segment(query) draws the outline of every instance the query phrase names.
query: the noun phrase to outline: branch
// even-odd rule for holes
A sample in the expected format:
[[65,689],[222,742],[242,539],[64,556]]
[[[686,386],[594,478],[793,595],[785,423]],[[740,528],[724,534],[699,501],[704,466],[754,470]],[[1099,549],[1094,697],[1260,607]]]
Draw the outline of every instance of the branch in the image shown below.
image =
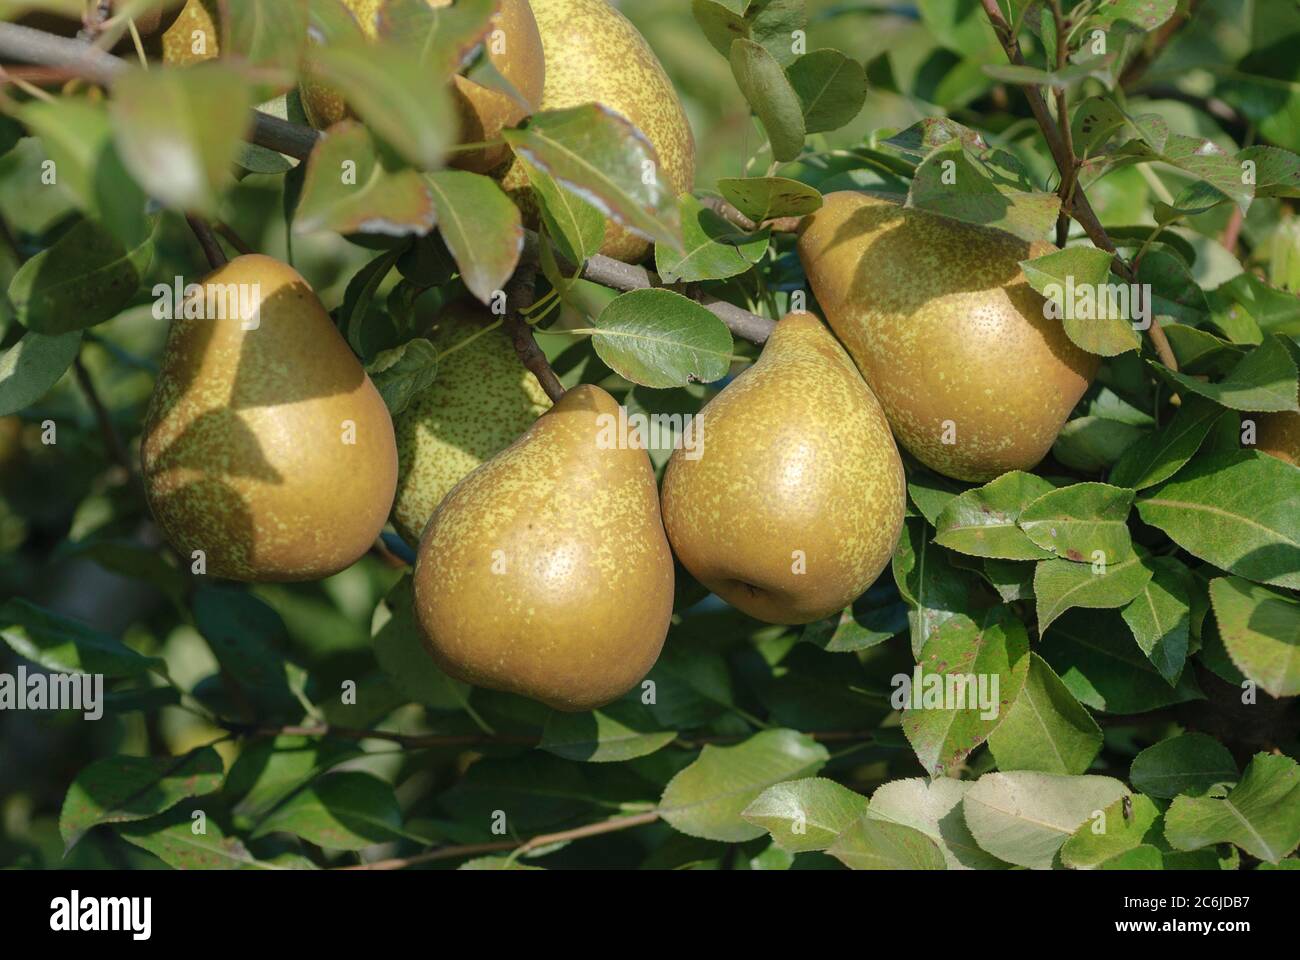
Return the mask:
[[1176,12],[1163,24],[1157,29],[1152,39],[1147,42],[1139,53],[1126,65],[1119,78],[1119,87],[1125,90],[1130,89],[1139,82],[1149,68],[1158,58],[1173,37],[1194,15],[1199,0],[1189,0],[1185,12]]
[[111,461],[126,472],[128,479],[133,477],[131,460],[112,421],[111,416],[101,399],[79,354],[73,362],[76,379],[94,414],[103,439],[106,453]]
[[715,197],[704,197],[700,199],[701,204],[717,213],[734,225],[747,232],[753,232],[765,227],[776,233],[793,233],[798,231],[803,221],[802,217],[789,216],[769,219],[761,222],[756,222],[748,217],[732,204],[724,199]]
[[536,378],[552,402],[557,404],[566,392],[544,353],[536,342],[532,327],[523,316],[522,310],[532,303],[535,284],[536,266],[526,262],[520,266],[507,288],[507,311],[505,323],[520,361]]
[[219,269],[227,264],[228,260],[214,232],[204,219],[187,213],[186,220],[203,250],[205,256],[213,270]]

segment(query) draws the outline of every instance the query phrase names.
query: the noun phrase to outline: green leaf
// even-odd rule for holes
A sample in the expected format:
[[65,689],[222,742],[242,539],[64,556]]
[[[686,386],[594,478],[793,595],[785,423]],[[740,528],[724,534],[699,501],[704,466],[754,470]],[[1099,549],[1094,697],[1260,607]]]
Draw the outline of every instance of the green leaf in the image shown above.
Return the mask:
[[868,807],[867,798],[830,779],[810,777],[776,784],[763,791],[741,813],[743,819],[766,830],[780,847],[793,853],[824,850],[841,834],[864,816]]
[[691,195],[685,193],[679,200],[683,245],[680,251],[660,244],[655,247],[656,269],[665,283],[689,282],[727,279],[747,272],[763,257],[769,246],[770,231],[765,228],[753,234],[746,234]]
[[934,542],[969,555],[1012,560],[1031,560],[1049,558],[1052,553],[1036,545],[1017,524],[1025,507],[1055,489],[1051,483],[1037,476],[1020,471],[1010,471],[981,487],[966,491],[949,500],[935,520],[936,534]]
[[1068,560],[1091,564],[1099,562],[1112,565],[1132,555],[1132,543],[1127,524],[1134,495],[1133,491],[1100,483],[1078,483],[1045,493],[1022,510],[1018,522],[1021,529],[1038,546]]
[[1133,328],[1130,309],[1113,309],[1109,299],[1102,303],[1099,298],[1120,292],[1109,274],[1113,255],[1093,247],[1075,246],[1019,262],[1030,285],[1053,304],[1068,337],[1083,350],[1103,356],[1115,356],[1140,347],[1140,337]]
[[438,367],[438,351],[428,339],[417,338],[391,350],[383,351],[365,368],[393,417],[400,414],[414,398],[425,390],[436,380]]
[[80,331],[57,336],[48,336],[28,332],[0,355],[0,416],[12,414],[36,402],[58,382],[77,356],[81,341]]
[[145,757],[115,756],[95,761],[80,772],[70,787],[63,803],[59,825],[66,851],[70,850],[86,832],[96,825],[146,819],[164,812],[185,799],[212,793],[221,788],[224,771],[221,757],[210,747],[203,747],[178,757],[149,758]]
[[728,55],[734,39],[740,37],[750,39],[762,45],[784,66],[794,61],[792,37],[806,26],[805,0],[693,0],[692,7],[693,13],[705,37],[724,56]]
[[959,617],[968,621],[977,611],[972,607],[971,596],[975,582],[970,575],[954,566],[947,551],[929,540],[929,529],[920,518],[906,518],[904,529],[892,561],[892,571],[901,595],[910,607],[908,616],[913,655],[919,657],[921,650],[937,630],[948,620]]
[[1150,431],[1140,426],[1103,416],[1088,415],[1068,421],[1062,429],[1052,447],[1052,456],[1070,469],[1085,473],[1097,473],[1113,466],[1130,449],[1149,437]]
[[1196,588],[1194,577],[1182,563],[1173,557],[1153,557],[1143,562],[1152,570],[1152,577],[1137,596],[1123,609],[1121,615],[1130,628],[1139,647],[1170,685],[1175,685],[1183,670],[1189,647],[1192,590]]
[[853,121],[862,109],[867,93],[866,73],[861,64],[835,49],[818,49],[802,55],[786,68],[786,75],[802,106],[805,133],[809,134],[840,129]]
[[1274,197],[1300,197],[1300,157],[1290,151],[1267,145],[1259,145],[1244,149],[1235,155],[1234,159],[1239,165],[1249,161],[1255,165],[1254,178],[1255,178],[1254,193],[1255,198]]
[[1052,622],[1068,610],[1075,607],[1100,608],[1122,607],[1139,594],[1153,574],[1137,553],[1131,553],[1128,557],[1116,563],[1108,563],[1100,566],[1060,559],[1042,561],[1037,565],[1034,576],[1034,590],[1040,635],[1045,634]]
[[216,870],[241,869],[313,869],[314,865],[304,858],[293,856],[277,858],[273,861],[258,861],[238,838],[226,837],[217,823],[210,817],[202,821],[202,833],[194,832],[199,823],[182,810],[163,817],[118,828],[118,833],[130,843],[152,853],[174,869],[207,869]]
[[[622,116],[596,103],[534,114],[523,129],[505,129],[502,136],[524,160],[547,173],[554,181],[634,232],[657,243],[680,244],[680,228],[675,190],[664,178],[657,153],[645,135]],[[656,172],[653,180],[644,176],[647,169]]]
[[117,149],[129,171],[144,189],[167,207],[209,215],[217,214],[218,196],[231,179],[231,167],[251,122],[252,88],[241,72],[220,63],[205,63],[184,69],[124,70],[114,82],[110,109]]
[[376,611],[372,628],[375,657],[387,678],[400,693],[411,701],[439,710],[462,710],[468,702],[470,687],[446,675],[434,662],[424,645],[414,610],[413,582],[409,575],[403,577],[388,593],[382,606]]
[[947,868],[943,854],[936,842],[924,833],[912,827],[884,820],[863,819],[840,835],[825,852],[855,870],[942,870]]
[[802,151],[805,135],[803,108],[799,97],[779,62],[765,47],[751,40],[740,38],[732,42],[729,57],[733,75],[741,92],[761,122],[768,136],[774,159],[784,162],[797,158]]
[[15,273],[9,287],[9,297],[15,307],[17,319],[35,333],[56,336],[96,325],[112,318],[134,298],[152,262],[154,251],[152,236],[146,236],[135,248],[125,249],[113,233],[96,221],[82,220],[65,233],[51,246],[30,259]]
[[223,587],[202,586],[195,592],[192,603],[195,626],[208,642],[228,682],[235,684],[251,704],[260,710],[263,718],[298,719],[304,710],[289,686],[286,662],[280,648],[287,642],[284,623],[274,609],[250,593]]
[[1153,361],[1148,361],[1162,376],[1176,384],[1178,388],[1205,396],[1219,404],[1234,410],[1267,412],[1300,410],[1297,401],[1297,366],[1280,337],[1268,336],[1262,344],[1247,354],[1225,379],[1218,383],[1205,382],[1180,372],[1175,372]]
[[645,289],[628,292],[616,298],[602,311],[591,334],[597,356],[613,370],[634,383],[657,388],[681,387],[690,382],[713,382],[725,376],[729,370],[733,348],[732,336],[722,321],[696,302],[680,294],[665,289]]
[[753,178],[722,178],[717,181],[718,191],[742,213],[758,224],[774,218],[793,216],[804,216],[814,212],[822,206],[823,200],[821,193],[814,188],[799,181],[778,177],[757,177]]
[[490,177],[458,170],[444,170],[428,174],[427,181],[432,193],[440,233],[460,269],[462,279],[473,295],[485,304],[491,304],[516,270],[523,247],[523,232],[520,210]]
[[374,140],[366,128],[353,121],[343,121],[322,134],[307,163],[306,175],[294,222],[295,232],[304,234],[327,230],[343,234],[359,232],[397,236],[427,234],[436,222],[432,196],[426,180],[417,172],[408,168],[389,169],[381,157]]
[[791,730],[764,730],[734,747],[704,746],[698,758],[669,781],[660,800],[659,812],[673,828],[688,835],[726,842],[740,842],[762,836],[765,830],[742,820],[742,812],[767,788],[782,781],[815,775],[830,757],[828,751],[810,737]]
[[1033,869],[1050,869],[1063,843],[1098,809],[1103,809],[1129,792],[1122,782],[1105,776],[1067,776],[1027,771],[986,773],[966,792],[963,804],[967,824],[981,848],[1004,861]]
[[258,837],[274,832],[290,833],[328,849],[359,850],[377,843],[390,842],[402,838],[402,815],[392,788],[388,783],[370,774],[361,772],[341,772],[326,775],[295,795],[264,819],[253,836]]
[[1007,864],[979,848],[966,823],[962,806],[964,795],[974,782],[943,778],[928,780],[921,778],[909,778],[882,783],[872,796],[867,816],[871,819],[885,821],[910,827],[922,832],[938,845],[949,869],[1006,869]]
[[1030,770],[1060,774],[1082,774],[1089,768],[1102,747],[1102,731],[1090,714],[1079,703],[1049,665],[1036,654],[1030,654],[1028,672],[1023,687],[1001,723],[989,738],[989,746],[1001,770]]
[[1261,753],[1254,756],[1240,780],[1231,790],[1213,789],[1204,797],[1181,795],[1175,798],[1166,815],[1165,837],[1176,850],[1195,850],[1215,843],[1232,842],[1253,857],[1275,864],[1300,846],[1300,769],[1291,757]]
[[1099,8],[1092,16],[1093,21],[1101,25],[1109,25],[1121,21],[1128,22],[1148,32],[1160,26],[1173,15],[1177,6],[1177,0],[1113,0]]
[[1225,570],[1254,581],[1292,588],[1300,587],[1300,513],[1294,506],[1300,499],[1300,472],[1285,462],[1259,452],[1242,450],[1202,455],[1176,476],[1137,501],[1138,512],[1144,522],[1161,529],[1185,551]]
[[1234,783],[1240,778],[1237,766],[1229,750],[1212,737],[1199,733],[1186,733],[1162,740],[1140,752],[1132,761],[1130,778],[1135,788],[1154,797],[1171,799],[1181,794],[1203,794],[1218,783]]
[[1116,801],[1105,808],[1099,817],[1091,817],[1080,825],[1061,848],[1061,861],[1065,866],[1076,869],[1091,869],[1102,867],[1115,858],[1128,853],[1146,844],[1159,843],[1161,811],[1148,796],[1134,795]]
[[76,674],[100,674],[107,678],[143,676],[150,671],[165,671],[165,661],[140,655],[115,639],[89,626],[46,610],[20,598],[11,598],[0,607],[0,636],[17,655],[54,672]]
[[917,464],[908,464],[907,483],[909,496],[919,512],[931,526],[935,526],[942,511],[956,496],[974,488],[967,484],[935,473]]
[[363,751],[355,744],[318,737],[280,735],[253,741],[243,746],[227,776],[222,795],[232,799],[239,798],[232,810],[236,826],[243,830],[251,829],[263,817],[301,787],[333,766],[361,755]]
[[522,165],[531,186],[537,197],[542,218],[549,234],[564,258],[574,265],[580,265],[600,250],[606,233],[606,219],[599,209],[586,201],[576,192],[562,188],[546,173],[520,156],[518,163]]
[[1300,696],[1300,604],[1292,596],[1233,577],[1211,580],[1209,592],[1220,635],[1232,661],[1243,674],[1260,685],[1274,698]]
[[596,763],[620,762],[651,754],[665,747],[677,737],[677,731],[661,729],[652,713],[638,702],[624,699],[598,710],[585,713],[554,713],[548,718],[543,731],[540,748],[563,758]]
[[1172,420],[1144,441],[1129,448],[1116,464],[1108,478],[1112,484],[1137,490],[1152,486],[1165,480],[1177,473],[1197,451],[1204,439],[1218,422],[1230,415],[1216,404],[1195,396],[1187,396]]

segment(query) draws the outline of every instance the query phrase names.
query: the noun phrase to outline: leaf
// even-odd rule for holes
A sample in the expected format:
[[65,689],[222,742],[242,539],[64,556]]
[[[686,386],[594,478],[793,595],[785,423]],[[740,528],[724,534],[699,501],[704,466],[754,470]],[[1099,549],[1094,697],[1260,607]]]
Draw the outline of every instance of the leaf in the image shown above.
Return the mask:
[[1159,843],[1161,809],[1149,798],[1138,794],[1128,798],[1127,813],[1124,797],[1101,810],[1101,816],[1094,816],[1083,822],[1061,848],[1061,861],[1066,866],[1075,869],[1092,869],[1105,866],[1114,859],[1152,842]]
[[299,719],[304,709],[290,689],[285,660],[279,649],[286,641],[285,626],[278,613],[263,601],[245,591],[204,585],[196,590],[192,603],[195,626],[207,641],[224,674],[261,713],[261,718]]
[[867,77],[862,65],[835,49],[819,49],[800,56],[786,68],[786,75],[802,106],[804,129],[807,134],[836,130],[852,122],[862,109],[867,94]]
[[864,816],[868,807],[867,798],[830,779],[810,777],[776,784],[763,791],[741,813],[743,819],[766,830],[780,847],[793,853],[824,850],[841,834]]
[[661,729],[650,711],[637,701],[621,700],[595,711],[575,714],[555,712],[548,717],[543,731],[540,748],[563,758],[596,763],[620,762],[651,754],[665,747],[677,737],[676,731]]
[[1114,564],[1132,555],[1132,543],[1127,524],[1134,495],[1133,491],[1100,483],[1084,482],[1049,491],[1023,509],[1018,522],[1020,527],[1037,546],[1074,562]]
[[914,164],[918,164],[935,150],[956,141],[970,147],[979,154],[989,151],[989,146],[980,133],[946,117],[929,117],[921,120],[902,131],[881,141],[879,145],[895,150]]
[[828,652],[854,652],[876,646],[904,631],[907,627],[905,602],[892,602],[885,606],[875,605],[874,587],[837,616],[807,624],[800,636],[801,640],[815,645]]
[[47,393],[62,377],[77,355],[81,341],[80,331],[57,336],[49,336],[28,332],[0,355],[0,416],[12,414],[34,403]]
[[490,177],[458,170],[444,170],[428,174],[426,179],[432,193],[440,233],[460,269],[462,279],[473,295],[483,303],[490,304],[514,273],[523,248],[523,230],[520,210]]
[[114,81],[110,108],[117,151],[136,181],[150,194],[170,208],[210,215],[217,213],[218,195],[231,179],[230,170],[250,123],[253,98],[249,83],[236,69],[213,62],[181,69],[123,70]]
[[318,737],[279,735],[272,738],[260,739],[245,745],[229,771],[222,794],[232,799],[240,798],[232,809],[237,827],[242,830],[252,829],[263,817],[301,787],[331,767],[361,755],[363,751],[355,744]]
[[663,245],[655,245],[656,269],[665,283],[689,282],[726,279],[748,272],[763,256],[769,247],[770,231],[765,228],[753,234],[745,234],[720,215],[706,207],[690,194],[684,194],[679,201],[683,246],[680,252]]
[[196,822],[182,810],[168,816],[118,828],[118,832],[126,841],[155,855],[167,865],[179,870],[200,869],[218,870],[241,869],[311,869],[315,866],[304,858],[296,858],[283,864],[257,860],[238,838],[225,836],[220,827],[211,817],[202,821],[204,833],[195,833]]
[[1088,415],[1068,421],[1062,429],[1052,447],[1052,456],[1065,466],[1082,473],[1096,473],[1111,467],[1130,449],[1148,438],[1151,432],[1140,426],[1103,416]]
[[28,260],[14,275],[9,287],[9,297],[15,307],[17,319],[35,333],[56,336],[96,325],[112,318],[134,298],[152,262],[154,251],[152,236],[147,236],[133,249],[125,249],[115,235],[95,221],[81,220],[49,247]]
[[782,781],[814,775],[829,759],[829,752],[810,737],[791,730],[764,730],[734,747],[704,746],[698,758],[676,775],[666,786],[659,805],[659,813],[675,829],[688,835],[726,842],[740,842],[762,836],[764,829],[745,822],[740,815],[766,788]]
[[657,388],[681,387],[690,382],[714,382],[729,372],[733,346],[731,334],[721,320],[697,303],[680,294],[665,289],[642,289],[623,294],[604,307],[591,334],[597,356],[615,372],[634,383]]
[[1102,747],[1102,731],[1094,719],[1079,703],[1049,665],[1036,654],[1030,654],[1028,673],[1022,688],[1003,721],[989,737],[989,746],[1001,770],[1031,770],[1061,774],[1082,774],[1089,768]]
[[[1093,247],[1075,246],[1019,262],[1030,286],[1052,303],[1068,337],[1083,350],[1103,356],[1115,356],[1140,347],[1140,338],[1132,324],[1131,310],[1113,309],[1109,297],[1128,292],[1114,284],[1110,275],[1113,255]],[[1103,304],[1102,295],[1108,298]]]
[[1217,784],[1235,782],[1240,778],[1237,766],[1229,750],[1212,737],[1199,733],[1184,733],[1158,742],[1142,751],[1131,761],[1130,778],[1135,788],[1154,797],[1170,799],[1183,793],[1201,795]]
[[[620,115],[597,103],[562,110],[544,111],[533,115],[523,129],[503,129],[502,134],[518,155],[612,219],[656,243],[679,244],[680,230],[675,190],[663,177],[657,152],[644,134]],[[645,170],[653,170],[656,176],[647,184]]]
[[908,826],[884,820],[864,819],[840,835],[825,852],[855,870],[944,870],[946,866],[943,854],[936,842],[921,831]]
[[1097,810],[1105,808],[1129,792],[1122,782],[1105,776],[1067,776],[1027,771],[986,773],[967,790],[963,803],[965,818],[973,836],[984,850],[1007,862],[1033,869],[1046,869],[1052,866],[1058,851],[1074,831]]
[[1231,842],[1252,856],[1275,864],[1300,846],[1300,770],[1290,757],[1260,753],[1253,757],[1239,782],[1229,790],[1212,790],[1204,797],[1181,795],[1175,798],[1166,814],[1165,837],[1176,850],[1194,850],[1216,843]]
[[951,619],[940,626],[924,645],[905,698],[901,726],[923,768],[934,777],[946,775],[996,730],[1023,687],[1029,665],[1026,629],[1003,607],[993,607],[974,622],[965,617]]
[[889,781],[880,785],[872,796],[867,816],[871,819],[886,821],[914,828],[925,834],[938,845],[949,869],[1003,869],[1009,866],[978,847],[963,816],[962,801],[972,782],[943,778],[928,781],[922,777]]
[[1300,603],[1289,595],[1234,577],[1212,579],[1209,588],[1210,598],[1222,640],[1232,661],[1244,675],[1261,686],[1275,698],[1300,696]]
[[237,0],[228,4],[221,22],[221,53],[223,57],[235,58],[269,73],[273,71],[296,72],[307,43],[308,3],[297,0]]
[[564,258],[574,265],[580,265],[600,250],[606,233],[606,219],[599,209],[586,201],[576,192],[562,188],[547,174],[521,157],[517,160],[522,166],[532,188],[537,197],[542,218],[549,234]]
[[706,38],[723,56],[727,55],[735,38],[742,37],[761,43],[783,66],[794,60],[791,38],[806,26],[805,0],[693,0],[692,11]]
[[438,710],[459,710],[465,708],[469,695],[469,686],[447,676],[435,663],[425,648],[414,610],[413,582],[410,576],[404,576],[386,595],[383,606],[376,612],[372,626],[374,653],[381,669],[389,681],[400,693],[411,701]]
[[1012,560],[1031,560],[1049,558],[1052,553],[1036,545],[1017,524],[1022,510],[1032,502],[1055,489],[1051,483],[1037,476],[1020,471],[1010,471],[981,487],[966,491],[949,500],[935,520],[936,534],[934,542],[969,555]]
[[1122,611],[1121,615],[1130,628],[1139,647],[1159,672],[1173,686],[1183,671],[1189,647],[1192,590],[1195,582],[1191,572],[1174,557],[1155,557],[1145,561],[1153,574],[1142,590]]
[[1133,553],[1117,563],[1104,564],[1102,573],[1092,564],[1059,559],[1041,561],[1034,571],[1034,590],[1040,635],[1045,634],[1052,622],[1073,607],[1112,608],[1124,606],[1140,592],[1153,575],[1137,553]]
[[215,750],[205,746],[178,757],[150,758],[146,757],[114,756],[93,762],[78,774],[64,799],[59,825],[67,853],[93,826],[145,819],[166,811],[184,799],[209,794],[221,788],[224,772],[222,760]]
[[758,224],[770,219],[792,216],[803,216],[814,212],[822,206],[823,197],[815,188],[796,180],[778,177],[757,177],[753,178],[722,178],[717,181],[718,191],[742,213]]
[[328,849],[359,850],[377,843],[390,842],[403,837],[401,812],[392,788],[388,783],[370,774],[356,771],[327,774],[293,796],[263,820],[253,836],[258,837],[274,832],[290,833]]
[[1300,513],[1294,506],[1300,499],[1300,472],[1285,462],[1256,451],[1239,450],[1202,455],[1187,466],[1179,475],[1156,488],[1136,503],[1143,522],[1159,528],[1187,552],[1225,570],[1254,581],[1292,588],[1300,587]]
[[1187,396],[1172,420],[1144,441],[1129,448],[1112,469],[1109,480],[1112,484],[1138,490],[1157,484],[1177,473],[1197,451],[1215,424],[1230,415],[1216,404],[1195,396]]
[[382,351],[366,369],[392,416],[400,415],[414,398],[425,390],[436,380],[438,367],[438,351],[431,342],[423,338],[417,338],[391,350]]
[[931,526],[935,526],[942,511],[956,496],[973,488],[966,484],[930,471],[919,464],[909,465],[907,472],[907,483],[909,496],[919,512]]
[[108,635],[82,623],[41,608],[21,598],[11,598],[0,607],[0,636],[17,655],[55,673],[96,674],[109,678],[145,676],[150,671],[165,672],[165,663],[161,659],[143,656]]
[[326,230],[344,234],[359,232],[391,236],[424,235],[432,229],[436,220],[432,196],[426,180],[417,172],[408,168],[390,170],[385,165],[369,132],[355,121],[345,121],[322,133],[309,158],[294,224],[294,231],[303,234]]
[[1112,24],[1118,21],[1124,21],[1148,31],[1160,26],[1174,14],[1178,0],[1111,0],[1111,2],[1100,7],[1093,15],[1094,22],[1104,25]]
[[974,581],[971,576],[953,565],[946,550],[929,541],[927,524],[916,518],[907,518],[892,561],[892,571],[901,595],[911,608],[908,615],[913,655],[919,657],[921,651],[934,633],[948,620],[960,617],[970,622],[970,616],[976,612],[970,604]]
[[1297,366],[1279,336],[1268,336],[1263,343],[1246,355],[1225,379],[1218,383],[1205,382],[1180,372],[1173,371],[1154,361],[1148,361],[1160,374],[1181,389],[1205,396],[1219,404],[1235,410],[1267,412],[1300,410],[1297,404]]
[[799,97],[778,60],[764,46],[749,39],[741,38],[732,41],[729,57],[733,75],[741,92],[761,122],[768,136],[774,159],[784,162],[797,158],[802,151],[805,135],[803,108]]
[[1260,145],[1247,148],[1237,153],[1233,159],[1240,165],[1251,161],[1255,166],[1255,183],[1254,194],[1255,198],[1274,197],[1300,197],[1300,155],[1272,146]]

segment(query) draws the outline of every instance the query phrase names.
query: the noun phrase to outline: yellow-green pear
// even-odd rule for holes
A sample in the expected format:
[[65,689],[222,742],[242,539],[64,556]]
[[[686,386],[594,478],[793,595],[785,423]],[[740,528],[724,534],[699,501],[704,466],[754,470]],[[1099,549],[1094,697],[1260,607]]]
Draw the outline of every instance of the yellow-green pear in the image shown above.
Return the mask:
[[889,562],[902,528],[906,497],[903,468],[882,409],[853,363],[828,329],[811,314],[790,314],[777,325],[758,361],[707,403],[694,427],[693,443],[679,448],[668,462],[662,494],[664,520],[673,550],[686,568],[709,589],[745,613],[773,624],[802,624],[840,612],[866,590]]
[[187,0],[180,14],[162,36],[162,58],[165,64],[171,66],[184,66],[215,58],[220,54],[220,13],[219,0]]
[[435,381],[394,418],[399,460],[397,495],[392,517],[397,532],[414,546],[439,503],[460,480],[513,442],[552,404],[535,376],[520,363],[510,336],[499,326],[492,327],[495,318],[480,305],[462,300],[442,310],[428,336],[441,355]]
[[[618,113],[638,128],[654,146],[661,165],[660,174],[671,187],[674,196],[691,191],[695,176],[695,146],[692,132],[676,91],[650,46],[631,23],[605,0],[531,0],[545,55],[545,81],[541,102],[542,110],[555,110],[596,102]],[[649,242],[610,221],[600,253],[627,262],[639,261],[650,251]],[[503,186],[528,208],[526,174],[517,160],[503,178]]]
[[923,463],[941,473],[964,481],[981,482],[1011,470],[1032,469],[1046,454],[1097,371],[1099,358],[1078,348],[1066,336],[1060,320],[1046,317],[1043,298],[1030,287],[1017,263],[1044,251],[1008,233],[961,222],[858,193],[842,192],[827,195],[824,206],[806,220],[797,246],[809,280],[829,323],[879,399],[898,442]]
[[516,442],[461,481],[439,505],[421,540],[414,575],[415,611],[434,661],[452,677],[475,685],[524,695],[561,710],[583,712],[620,697],[644,677],[659,656],[670,623],[674,585],[673,560],[663,528],[653,470],[646,452],[618,435],[619,405],[599,387],[583,385],[569,391]]
[[306,281],[288,265],[263,255],[246,255],[217,270],[187,296],[171,326],[143,432],[141,456],[146,494],[155,519],[187,567],[201,560],[208,575],[243,581],[317,580],[346,568],[368,551],[386,523],[396,487],[397,457],[392,423],[385,404]]
[[1254,415],[1257,421],[1256,445],[1258,450],[1300,467],[1300,413],[1286,411],[1278,412]]

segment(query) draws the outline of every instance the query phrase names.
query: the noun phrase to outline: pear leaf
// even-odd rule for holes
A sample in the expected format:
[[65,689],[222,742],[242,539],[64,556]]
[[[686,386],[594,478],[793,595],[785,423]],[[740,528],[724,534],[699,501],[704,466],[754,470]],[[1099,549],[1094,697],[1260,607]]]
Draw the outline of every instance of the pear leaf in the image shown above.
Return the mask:
[[823,200],[821,193],[814,188],[799,181],[778,177],[757,177],[753,178],[722,178],[717,181],[718,191],[742,213],[758,224],[770,219],[791,216],[804,216],[814,212],[822,206]]
[[629,292],[617,297],[602,311],[594,329],[589,329],[597,355],[616,372],[634,383],[657,388],[681,387],[690,382],[712,382],[725,376],[730,368],[733,346],[731,334],[719,319],[699,304],[678,293],[662,289],[644,289]]
[[1235,782],[1240,778],[1237,765],[1228,749],[1207,734],[1186,733],[1162,740],[1140,752],[1132,762],[1129,775],[1134,787],[1154,797],[1170,799],[1184,793],[1201,794],[1217,784]]
[[826,852],[854,870],[942,870],[947,868],[943,853],[935,840],[914,827],[879,819],[862,819],[839,836]]
[[1216,843],[1231,842],[1259,860],[1276,863],[1300,846],[1300,767],[1290,757],[1260,753],[1254,756],[1238,783],[1230,789],[1219,787],[1200,798],[1183,794],[1175,798],[1166,815],[1165,837],[1176,850],[1194,850]]
[[0,354],[0,416],[8,415],[24,408],[38,400],[56,384],[71,365],[79,350],[82,336],[79,331],[53,336],[29,332]]
[[803,105],[777,59],[763,45],[741,37],[732,43],[730,53],[732,72],[740,89],[767,133],[774,158],[779,161],[789,161],[798,157],[803,147],[805,136]]
[[482,302],[491,305],[514,272],[523,248],[523,229],[519,209],[490,177],[459,170],[444,170],[429,174],[426,179],[432,194],[439,230],[460,270],[462,279],[473,295]]
[[1245,676],[1257,683],[1275,698],[1300,696],[1300,602],[1283,592],[1253,584],[1236,576],[1214,579],[1210,584],[1209,593],[1222,641],[1232,661]]
[[762,792],[742,813],[744,820],[767,829],[777,846],[794,853],[822,850],[831,845],[838,836],[862,818],[868,809],[867,798],[832,780],[813,777],[774,784]]

